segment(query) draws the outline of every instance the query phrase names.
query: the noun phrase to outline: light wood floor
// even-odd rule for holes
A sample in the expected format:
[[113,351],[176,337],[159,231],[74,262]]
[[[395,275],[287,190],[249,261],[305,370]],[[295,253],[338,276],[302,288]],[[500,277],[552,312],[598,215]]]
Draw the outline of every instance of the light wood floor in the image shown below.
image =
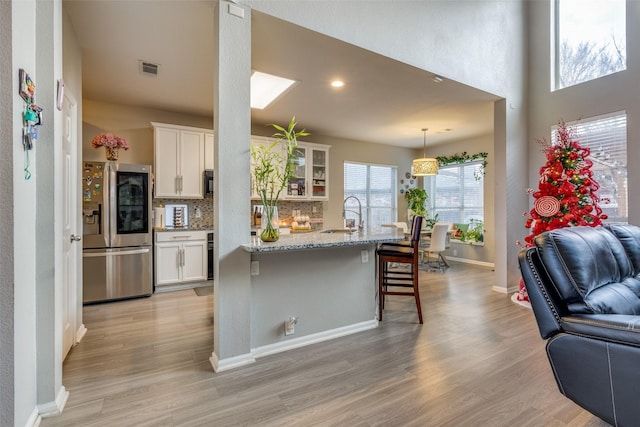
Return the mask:
[[508,296],[491,291],[493,273],[487,269],[454,263],[447,272],[421,272],[424,326],[418,325],[412,297],[389,297],[380,328],[260,359],[251,366],[215,374],[208,361],[212,348],[212,296],[197,296],[193,290],[156,294],[150,298],[85,307],[84,317],[88,332],[83,341],[72,350],[64,364],[63,383],[71,395],[62,415],[42,420],[41,426],[388,426],[601,426],[607,425],[559,394],[531,311],[511,303]]

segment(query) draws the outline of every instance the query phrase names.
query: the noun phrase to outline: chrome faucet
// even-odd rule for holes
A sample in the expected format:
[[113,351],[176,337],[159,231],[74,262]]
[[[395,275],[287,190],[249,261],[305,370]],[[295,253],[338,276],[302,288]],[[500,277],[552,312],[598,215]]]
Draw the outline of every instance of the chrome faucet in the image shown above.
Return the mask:
[[[364,222],[362,218],[362,205],[359,199],[355,196],[350,196],[346,197],[343,203],[343,207],[342,218],[346,220],[346,212],[350,212],[358,214],[358,230],[359,232],[363,232],[364,226]],[[354,198],[358,203],[359,208],[357,212],[352,210],[347,210],[346,208],[346,204],[347,200]]]

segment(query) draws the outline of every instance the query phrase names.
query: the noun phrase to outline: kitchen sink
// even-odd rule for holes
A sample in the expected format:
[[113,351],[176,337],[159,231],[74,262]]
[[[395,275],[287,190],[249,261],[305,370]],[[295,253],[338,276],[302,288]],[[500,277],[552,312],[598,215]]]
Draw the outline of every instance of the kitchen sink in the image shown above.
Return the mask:
[[357,232],[357,229],[341,228],[333,228],[335,229],[330,229],[322,230],[321,233],[325,233],[329,234],[336,233],[352,233]]

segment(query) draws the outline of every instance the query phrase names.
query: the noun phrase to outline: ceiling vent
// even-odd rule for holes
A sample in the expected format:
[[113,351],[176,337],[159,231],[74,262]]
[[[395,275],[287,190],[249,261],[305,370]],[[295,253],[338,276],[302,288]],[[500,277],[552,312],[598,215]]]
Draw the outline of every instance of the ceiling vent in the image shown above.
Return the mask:
[[146,62],[141,60],[140,62],[139,60],[140,72],[144,75],[156,77],[158,74],[159,65],[154,63]]

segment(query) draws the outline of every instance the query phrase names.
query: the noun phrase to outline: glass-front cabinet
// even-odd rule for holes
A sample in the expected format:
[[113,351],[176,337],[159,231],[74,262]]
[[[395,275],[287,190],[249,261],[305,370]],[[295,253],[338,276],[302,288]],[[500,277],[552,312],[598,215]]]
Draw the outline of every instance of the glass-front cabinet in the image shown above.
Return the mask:
[[327,157],[328,151],[324,149],[317,149],[311,148],[312,156],[312,192],[311,196],[315,198],[325,198],[328,196],[327,191]]
[[[295,160],[294,177],[290,179],[281,197],[284,200],[328,200],[328,153],[331,146],[298,141],[298,146],[294,152]],[[273,139],[259,136],[252,136],[251,141],[253,145],[267,144],[274,141]],[[259,198],[254,187],[253,166],[252,164],[251,189],[251,195],[253,199]]]
[[290,179],[287,188],[287,196],[294,198],[307,198],[307,184],[306,161],[306,157],[307,149],[300,146],[294,150],[294,157],[293,161],[295,166],[293,173],[293,178]]

